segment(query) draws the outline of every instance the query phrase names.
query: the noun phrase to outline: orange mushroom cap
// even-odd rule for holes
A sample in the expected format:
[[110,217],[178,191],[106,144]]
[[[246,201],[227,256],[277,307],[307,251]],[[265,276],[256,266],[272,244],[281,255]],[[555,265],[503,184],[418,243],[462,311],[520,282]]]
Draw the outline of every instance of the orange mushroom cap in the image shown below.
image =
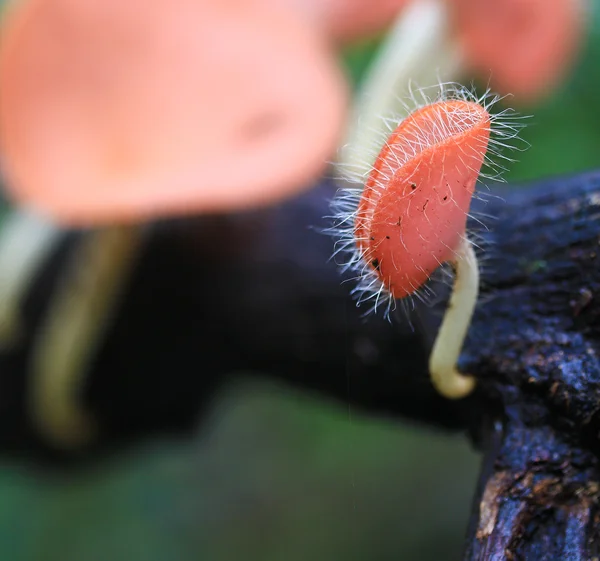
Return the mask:
[[271,0],[181,0],[175,4],[166,0],[20,0],[9,5],[2,16],[0,34],[0,159],[8,190],[17,200],[72,225],[136,220],[161,215],[240,208],[271,202],[299,190],[319,174],[336,145],[344,117],[345,85],[334,57],[317,33],[291,9]]
[[542,95],[560,79],[571,65],[580,45],[584,26],[584,0],[450,0],[455,25],[468,62],[474,70],[489,76],[493,89],[513,94],[520,99],[531,99]]
[[375,272],[389,293],[395,298],[402,298],[416,292],[442,263],[451,260],[466,229],[466,222],[477,179],[486,154],[490,137],[490,117],[485,108],[474,102],[461,100],[450,100],[429,104],[408,116],[390,136],[378,157],[369,176],[358,208],[355,226],[355,236],[360,255]]

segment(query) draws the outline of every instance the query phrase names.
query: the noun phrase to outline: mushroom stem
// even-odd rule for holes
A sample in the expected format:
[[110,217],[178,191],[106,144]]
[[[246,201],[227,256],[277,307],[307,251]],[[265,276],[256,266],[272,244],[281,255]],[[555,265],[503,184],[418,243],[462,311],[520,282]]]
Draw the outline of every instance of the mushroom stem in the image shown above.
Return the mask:
[[0,349],[5,350],[15,344],[21,332],[21,308],[24,297],[43,262],[56,247],[63,236],[63,232],[53,224],[38,216],[22,210],[16,209],[4,218],[0,235]]
[[455,281],[451,297],[432,349],[429,361],[430,376],[433,384],[439,393],[450,399],[458,399],[466,396],[474,389],[475,381],[473,377],[459,373],[456,366],[468,330],[477,300],[479,288],[479,270],[476,256],[471,243],[464,236],[455,254],[455,258],[452,263],[455,270]]
[[93,232],[86,235],[78,248],[57,292],[53,297],[51,306],[34,345],[31,367],[31,394],[29,398],[29,408],[36,427],[40,434],[52,444],[65,449],[85,445],[95,436],[97,426],[94,420],[81,403],[81,391],[86,372],[97,348],[99,340],[116,307],[116,302],[129,276],[142,237],[140,228],[119,226]]

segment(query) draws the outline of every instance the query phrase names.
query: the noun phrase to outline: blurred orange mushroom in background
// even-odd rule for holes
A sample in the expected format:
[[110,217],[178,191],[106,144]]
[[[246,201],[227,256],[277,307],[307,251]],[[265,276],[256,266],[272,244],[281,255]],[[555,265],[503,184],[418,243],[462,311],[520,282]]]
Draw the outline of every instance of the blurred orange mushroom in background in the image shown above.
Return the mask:
[[338,173],[355,182],[360,182],[369,172],[379,148],[389,132],[385,117],[395,123],[407,115],[408,108],[405,102],[411,103],[412,84],[422,88],[439,86],[440,82],[468,82],[476,78],[489,83],[492,89],[500,94],[515,96],[511,103],[524,105],[542,99],[555,90],[573,66],[584,40],[587,0],[411,0],[401,10],[379,48],[378,55],[369,66],[356,98],[353,114],[338,162]]
[[131,222],[163,215],[242,208],[278,200],[304,187],[319,176],[338,143],[345,114],[345,81],[326,40],[289,6],[268,0],[211,1],[181,0],[175,4],[167,1],[21,0],[10,3],[2,14],[0,36],[0,159],[7,189],[17,201],[69,225]]
[[582,41],[586,8],[586,0],[449,0],[452,6],[451,14],[466,62],[474,70],[484,77],[489,76],[492,87],[496,90],[514,95],[517,100],[527,101],[543,96],[560,81],[573,63]]

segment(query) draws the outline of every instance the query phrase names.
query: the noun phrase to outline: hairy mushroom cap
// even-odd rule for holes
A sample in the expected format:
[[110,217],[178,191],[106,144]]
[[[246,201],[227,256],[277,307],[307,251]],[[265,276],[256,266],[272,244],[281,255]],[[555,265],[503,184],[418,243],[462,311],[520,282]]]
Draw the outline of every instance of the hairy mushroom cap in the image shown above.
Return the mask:
[[465,233],[467,215],[481,167],[484,161],[490,136],[490,116],[484,107],[472,101],[450,100],[426,105],[405,119],[389,138],[376,161],[367,181],[358,209],[355,225],[355,237],[364,261],[374,270],[381,281],[394,298],[402,298],[417,291],[442,263],[452,260],[454,252]]
[[269,0],[206,1],[182,0],[175,5],[165,0],[110,2],[92,0],[23,0],[9,4],[2,16],[0,34],[0,158],[6,186],[17,200],[68,224],[89,224],[137,220],[162,215],[246,207],[276,200],[302,188],[321,172],[337,143],[344,116],[345,86],[335,60],[322,38],[290,8]]
[[489,76],[493,89],[514,94],[517,98],[530,99],[540,96],[560,79],[572,63],[580,45],[584,26],[584,0],[450,0],[454,22],[468,63],[476,70],[485,76]]

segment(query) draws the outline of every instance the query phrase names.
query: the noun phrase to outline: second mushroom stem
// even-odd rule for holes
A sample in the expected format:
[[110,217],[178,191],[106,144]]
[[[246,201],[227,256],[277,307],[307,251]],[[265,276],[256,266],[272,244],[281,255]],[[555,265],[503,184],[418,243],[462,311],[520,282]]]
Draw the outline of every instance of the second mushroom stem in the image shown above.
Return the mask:
[[87,233],[80,242],[51,302],[49,313],[37,336],[32,352],[30,410],[33,421],[40,434],[52,445],[64,449],[87,445],[95,435],[96,427],[94,420],[82,403],[81,395],[84,377],[98,347],[99,341],[116,307],[117,301],[132,270],[142,239],[142,229],[138,227],[115,226]]
[[479,272],[477,260],[472,244],[467,238],[463,237],[455,253],[455,258],[452,264],[455,270],[455,281],[451,297],[432,349],[429,361],[429,367],[432,383],[441,394],[450,399],[458,399],[466,396],[474,389],[475,379],[471,376],[461,374],[457,369],[457,363],[468,330],[478,297],[479,285]]

